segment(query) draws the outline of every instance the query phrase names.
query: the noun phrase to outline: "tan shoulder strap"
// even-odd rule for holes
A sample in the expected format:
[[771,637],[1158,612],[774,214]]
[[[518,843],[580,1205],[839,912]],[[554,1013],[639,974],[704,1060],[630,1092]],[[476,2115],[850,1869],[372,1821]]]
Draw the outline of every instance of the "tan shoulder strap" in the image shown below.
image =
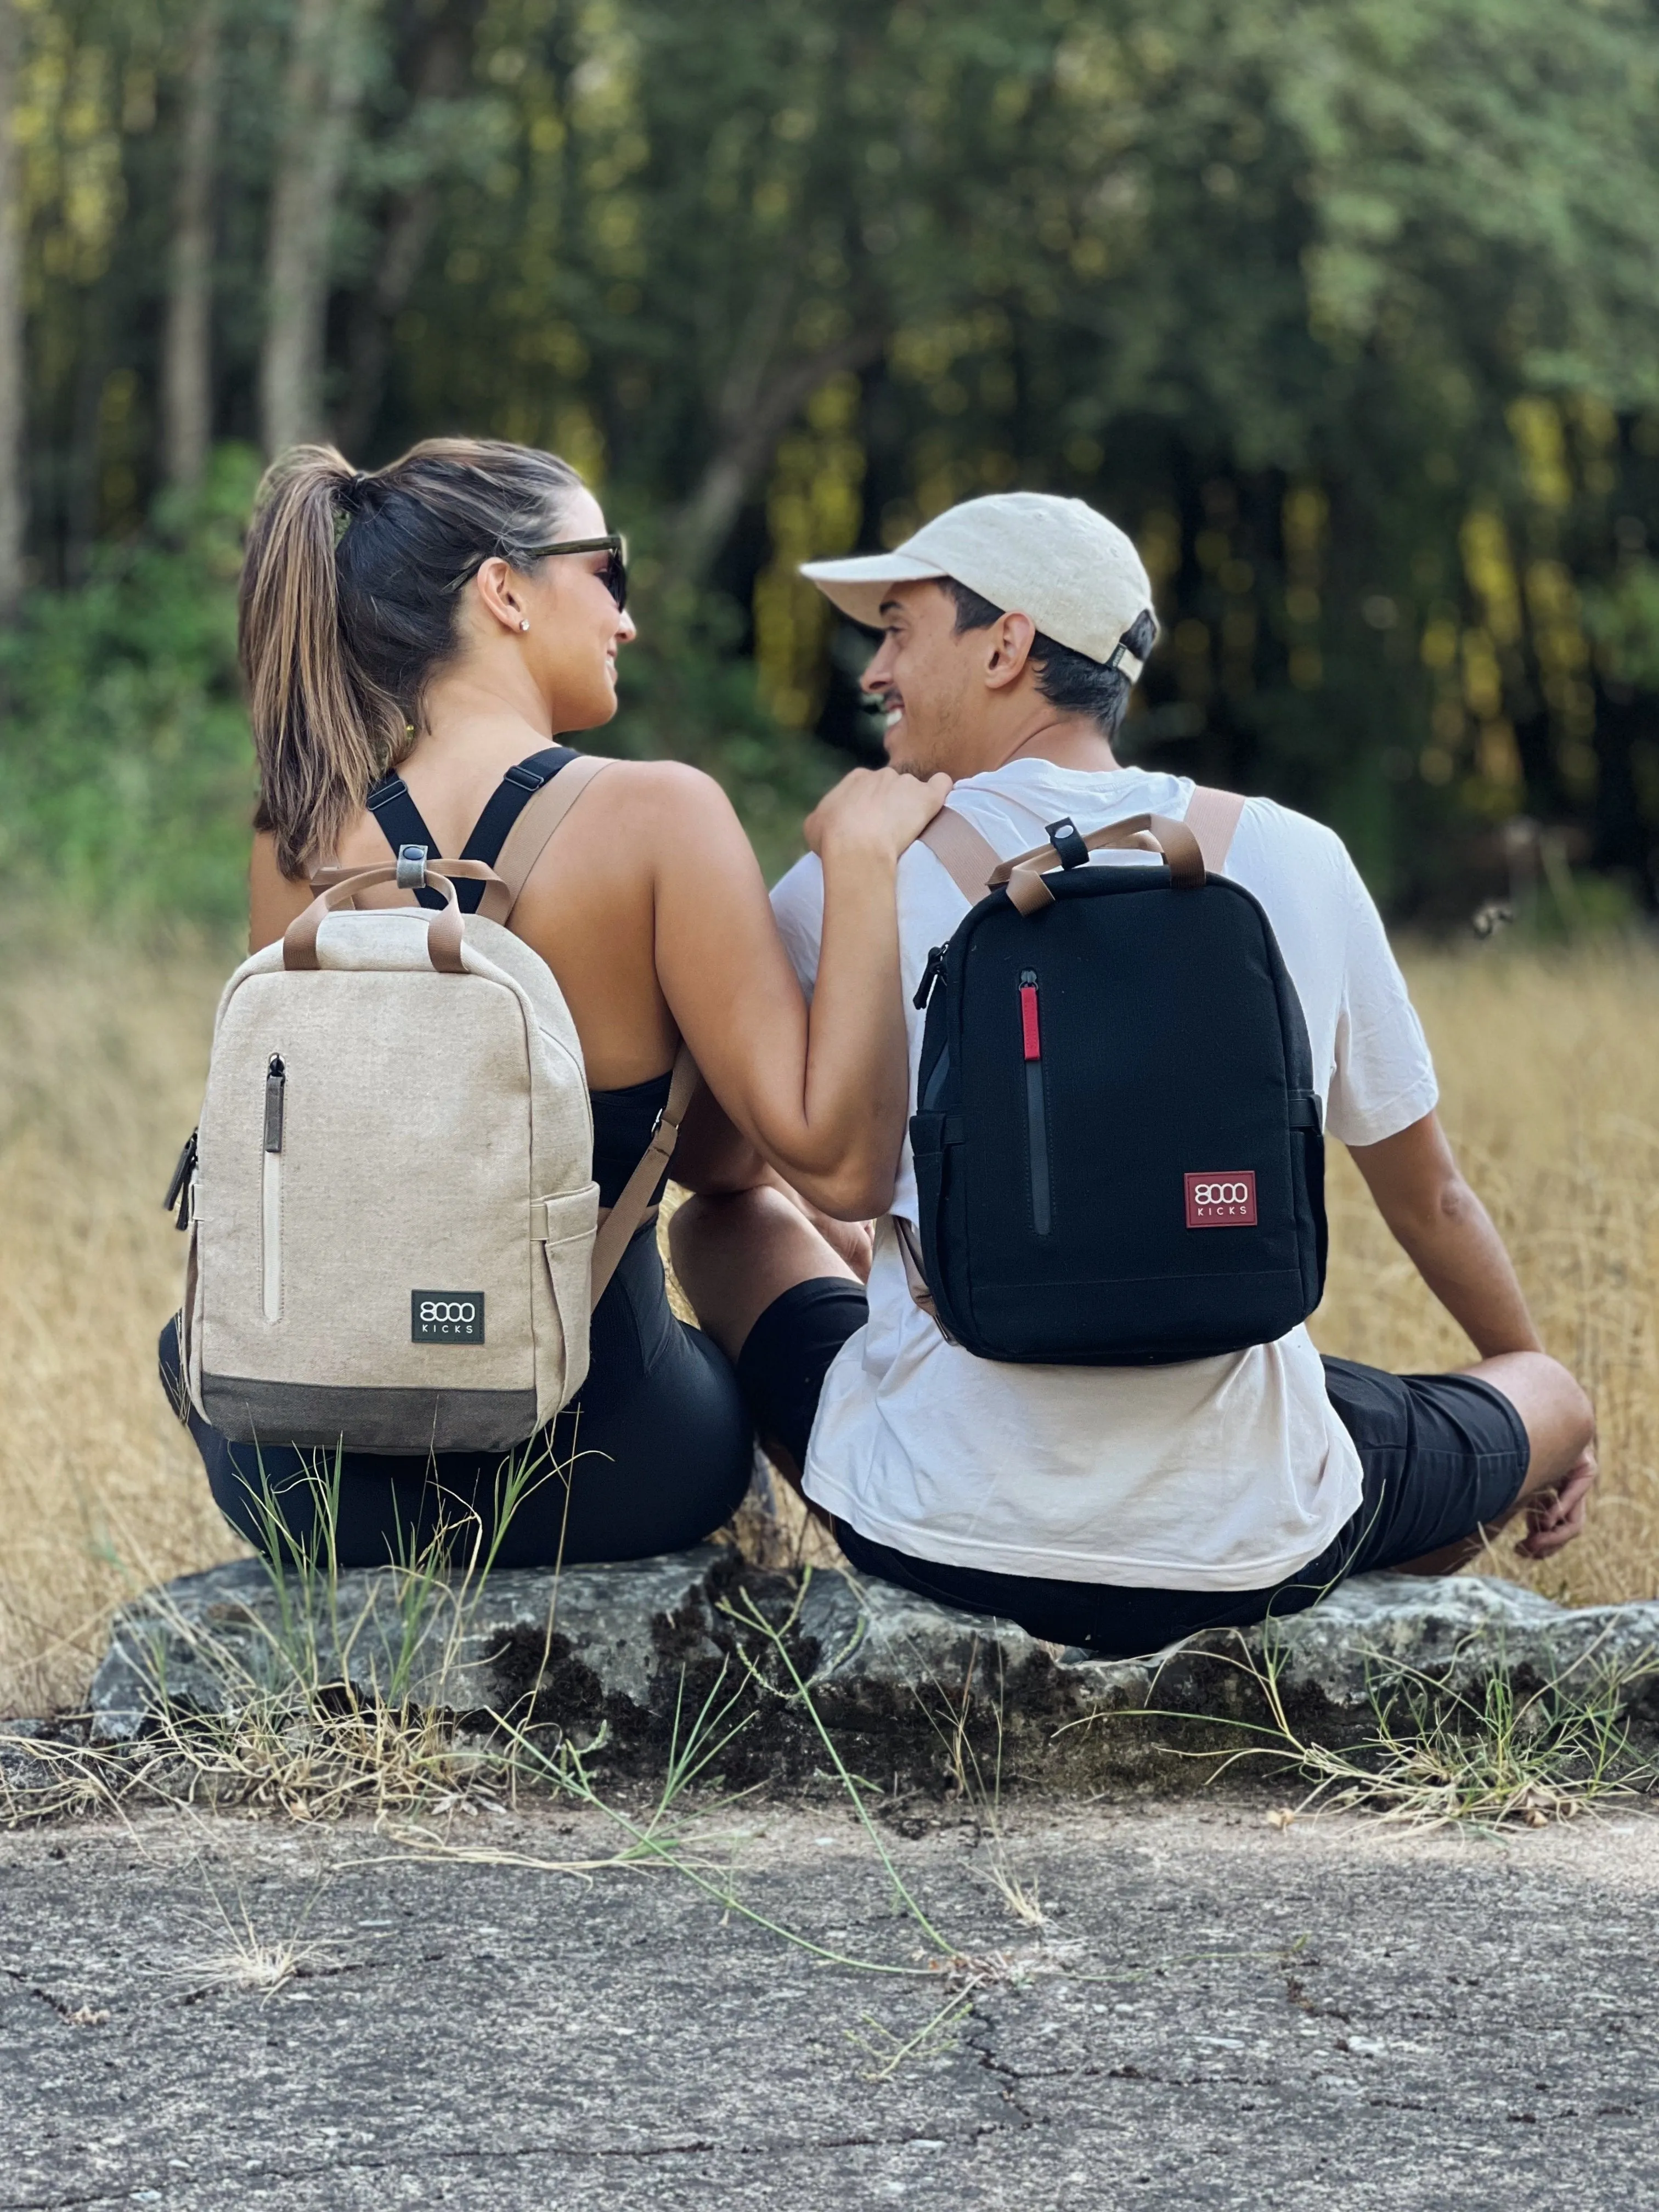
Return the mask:
[[489,887],[477,908],[483,916],[507,927],[524,886],[550,837],[598,775],[614,763],[607,758],[580,755],[527,799],[503,842],[493,866],[500,883]]
[[[947,805],[936,814],[919,841],[929,848],[965,897],[974,903],[984,896],[992,878],[1001,865],[992,846],[959,814]],[[1197,786],[1183,820],[1200,847],[1206,872],[1222,872],[1246,800],[1242,795]]]
[[895,1214],[890,1217],[906,1278],[907,1286],[915,1305],[933,1321],[948,1344],[958,1343],[939,1316],[936,1302],[925,1278],[918,1233],[903,1217]]
[[961,816],[947,805],[939,809],[921,835],[920,842],[927,847],[970,903],[975,903],[986,895],[990,876],[999,864],[999,857],[988,841]]
[[1184,818],[1200,845],[1206,872],[1222,873],[1246,800],[1242,795],[1196,786]]
[[616,1203],[600,1225],[595,1239],[591,1271],[591,1303],[596,1308],[635,1232],[647,1215],[657,1182],[672,1158],[681,1123],[700,1081],[699,1072],[688,1049],[682,1044],[673,1066],[668,1097],[649,1145]]

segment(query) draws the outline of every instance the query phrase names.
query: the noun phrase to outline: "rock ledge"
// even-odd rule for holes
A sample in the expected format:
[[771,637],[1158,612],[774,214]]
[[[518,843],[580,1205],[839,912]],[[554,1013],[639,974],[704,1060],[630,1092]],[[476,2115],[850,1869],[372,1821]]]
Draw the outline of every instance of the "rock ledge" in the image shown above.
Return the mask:
[[884,1585],[820,1569],[805,1580],[749,1569],[732,1549],[708,1545],[680,1555],[562,1573],[503,1571],[471,1591],[422,1590],[391,1571],[344,1573],[334,1585],[278,1584],[257,1562],[223,1566],[149,1591],[119,1613],[92,1691],[93,1733],[107,1744],[142,1735],[159,1706],[222,1715],[259,1700],[289,1701],[308,1686],[338,1683],[477,1723],[502,1713],[604,1741],[611,1768],[659,1768],[680,1714],[695,1713],[711,1692],[747,1719],[719,1764],[725,1779],[807,1782],[830,1763],[774,1645],[740,1617],[751,1606],[776,1626],[849,1767],[884,1783],[936,1789],[975,1765],[983,1782],[1071,1790],[1199,1784],[1213,1769],[1190,1752],[1244,1747],[1267,1718],[1259,1670],[1271,1661],[1283,1710],[1304,1741],[1342,1745],[1370,1732],[1376,1683],[1409,1668],[1449,1694],[1481,1696],[1492,1678],[1505,1677],[1522,1697],[1556,1681],[1587,1690],[1616,1674],[1619,1701],[1638,1743],[1659,1742],[1659,1603],[1569,1610],[1496,1578],[1364,1577],[1344,1585],[1314,1609],[1248,1634],[1212,1632],[1146,1660],[1112,1662],[1037,1642],[1012,1624],[951,1612]]

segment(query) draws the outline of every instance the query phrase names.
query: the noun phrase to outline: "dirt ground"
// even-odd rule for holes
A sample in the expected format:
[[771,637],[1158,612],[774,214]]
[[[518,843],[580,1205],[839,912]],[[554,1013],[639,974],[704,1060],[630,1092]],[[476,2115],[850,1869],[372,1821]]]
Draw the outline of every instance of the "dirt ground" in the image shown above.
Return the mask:
[[[1019,1810],[1001,1834],[926,1814],[888,1832],[896,1869],[957,1960],[947,1973],[843,1808],[728,1807],[702,1841],[706,1868],[735,1854],[739,1901],[847,1963],[831,1963],[712,1899],[673,1869],[548,1872],[612,1848],[595,1819],[537,1813],[458,1819],[449,1839],[477,1859],[422,1856],[362,1828],[157,1818],[0,1837],[0,2212],[158,2203],[181,2211],[375,2212],[401,2203],[505,2212],[706,2206],[726,2212],[837,2212],[864,2203],[1042,2212],[1132,2205],[1474,2212],[1659,2206],[1659,2031],[1650,1968],[1659,1945],[1659,1821],[1634,1814],[1509,1838],[1408,1838],[1340,1817],[1272,1826],[1267,1800],[1237,1798],[1187,1808]],[[1047,1912],[1041,1928],[1010,1913],[1009,1883]]]

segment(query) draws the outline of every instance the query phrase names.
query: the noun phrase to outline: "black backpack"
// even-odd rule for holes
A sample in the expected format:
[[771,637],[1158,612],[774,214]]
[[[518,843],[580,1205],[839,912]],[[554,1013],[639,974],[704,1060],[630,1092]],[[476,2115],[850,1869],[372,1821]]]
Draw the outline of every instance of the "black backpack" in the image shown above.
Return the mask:
[[[979,1357],[1008,1362],[1110,1366],[1173,1364],[1274,1340],[1310,1314],[1322,1294],[1327,1246],[1321,1116],[1304,1018],[1265,912],[1251,895],[1206,866],[1194,826],[1144,814],[1083,837],[1067,818],[1049,825],[1050,844],[1003,864],[961,816],[945,809],[925,838],[974,905],[949,942],[933,951],[915,1003],[927,1010],[912,1137],[921,1246],[896,1222],[913,1291],[951,1339]],[[1242,802],[1200,792],[1191,810],[1218,866]],[[1137,845],[1163,852],[1163,866],[1088,867],[1091,850]]]

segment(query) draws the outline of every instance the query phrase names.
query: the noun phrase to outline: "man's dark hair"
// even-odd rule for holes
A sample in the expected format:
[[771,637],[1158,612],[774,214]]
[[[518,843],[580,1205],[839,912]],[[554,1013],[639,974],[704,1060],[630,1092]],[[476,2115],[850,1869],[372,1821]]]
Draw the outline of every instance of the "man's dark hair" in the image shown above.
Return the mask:
[[[1091,716],[1109,740],[1117,735],[1127,713],[1132,685],[1127,674],[1056,642],[1039,631],[1034,639],[1030,654],[1042,696],[1061,710]],[[955,606],[955,635],[990,628],[1006,611],[951,577],[937,580]],[[1121,641],[1127,651],[1143,661],[1152,651],[1158,631],[1149,610],[1139,615]]]

